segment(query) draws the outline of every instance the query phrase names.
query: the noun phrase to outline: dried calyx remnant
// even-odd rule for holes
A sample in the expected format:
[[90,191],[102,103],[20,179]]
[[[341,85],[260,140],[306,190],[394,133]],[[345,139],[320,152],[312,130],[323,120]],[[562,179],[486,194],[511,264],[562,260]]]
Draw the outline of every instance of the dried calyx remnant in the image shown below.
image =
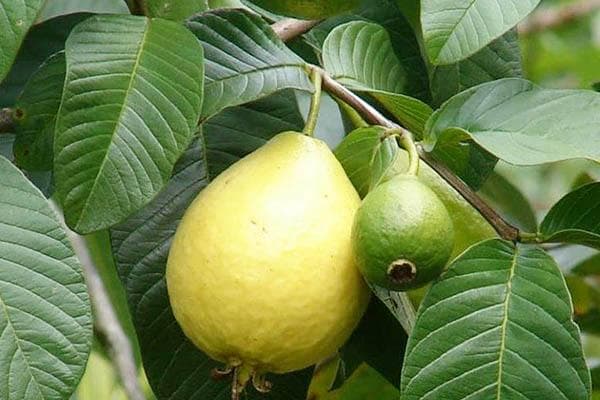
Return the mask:
[[415,278],[417,270],[415,264],[408,260],[403,259],[399,259],[392,262],[389,267],[387,273],[389,278],[392,283],[397,284],[407,283],[411,281]]

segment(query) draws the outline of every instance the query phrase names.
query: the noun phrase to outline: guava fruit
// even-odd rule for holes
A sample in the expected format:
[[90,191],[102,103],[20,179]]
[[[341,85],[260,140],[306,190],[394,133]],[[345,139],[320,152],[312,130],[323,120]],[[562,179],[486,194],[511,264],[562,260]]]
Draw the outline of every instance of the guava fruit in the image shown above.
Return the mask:
[[176,319],[189,339],[210,357],[260,382],[265,372],[284,373],[302,369],[318,362],[335,353],[348,338],[364,312],[371,294],[354,262],[351,246],[351,232],[354,215],[360,204],[359,197],[342,168],[325,143],[298,133],[286,132],[277,135],[265,145],[228,168],[203,190],[190,205],[176,231],[168,257],[166,280],[171,305]]
[[401,174],[379,185],[368,194],[356,214],[353,230],[353,249],[358,266],[367,281],[373,284],[392,290],[406,290],[420,287],[436,278],[442,271],[451,256],[454,245],[454,230],[452,220],[444,205],[433,191],[415,176]]
[[327,18],[357,8],[363,0],[251,0],[251,2],[268,11],[278,14],[301,19],[320,19]]

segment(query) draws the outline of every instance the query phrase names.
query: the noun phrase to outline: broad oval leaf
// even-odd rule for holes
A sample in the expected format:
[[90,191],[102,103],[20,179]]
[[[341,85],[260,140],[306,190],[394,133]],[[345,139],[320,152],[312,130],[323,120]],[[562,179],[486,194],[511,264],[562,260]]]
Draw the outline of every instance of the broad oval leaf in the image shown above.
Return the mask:
[[81,268],[57,216],[41,193],[6,159],[0,156],[0,330],[0,374],[4,380],[0,388],[0,398],[10,400],[61,400],[69,397],[76,387],[84,371],[91,346],[92,334],[92,321],[90,304]]
[[148,203],[162,187],[171,174],[173,166],[190,142],[197,123],[202,102],[203,72],[202,49],[193,35],[181,25],[170,21],[132,16],[113,16],[95,16],[78,25],[67,40],[66,49],[67,70],[65,86],[56,125],[54,162],[57,195],[64,208],[66,221],[71,228],[80,233],[87,233],[109,227],[119,222]]
[[[148,379],[158,399],[183,400],[230,400],[230,382],[213,380],[210,375],[212,369],[221,366],[198,350],[183,334],[171,311],[165,280],[165,269],[171,241],[179,222],[188,206],[208,182],[231,163],[262,145],[268,137],[287,129],[300,129],[303,124],[301,116],[277,93],[255,103],[229,109],[207,123],[205,132],[196,139],[178,162],[173,176],[167,185],[150,204],[120,224],[111,229],[111,239],[116,262],[121,279],[125,287],[134,324],[136,328]],[[249,399],[304,400],[311,371],[303,371],[299,373],[272,377],[274,386],[270,395],[258,395],[252,391],[248,391]],[[240,129],[240,120],[247,122],[246,134]],[[262,127],[250,127],[248,121],[260,122]]]
[[207,119],[225,108],[253,101],[285,88],[292,88],[313,91],[313,87],[308,78],[305,62],[284,45],[267,23],[257,15],[240,9],[232,10],[223,9],[209,12],[194,17],[186,23],[188,27],[197,37],[204,47],[206,77],[204,105],[202,111],[202,120]]
[[561,242],[579,244],[595,248],[600,250],[600,182],[595,182],[590,184],[585,185],[566,195],[554,205],[545,217],[540,227],[540,240],[548,242]]
[[577,158],[584,158],[600,161],[600,143],[597,139],[600,134],[600,93],[584,90],[565,90],[543,89],[526,80],[514,78],[508,78],[473,87],[453,97],[434,113],[427,123],[425,141],[429,149],[433,148],[438,140],[444,140],[443,136],[454,137],[467,135],[484,148],[497,157],[513,164],[522,165],[533,165]]
[[453,96],[471,87],[487,82],[503,78],[522,77],[521,56],[517,31],[514,29],[509,31],[466,59],[449,65],[431,66],[431,88],[434,106],[438,106]]
[[208,5],[207,0],[190,0],[184,1],[162,0],[147,0],[146,2],[142,3],[146,9],[144,15],[178,21],[182,21],[196,13],[208,10]]
[[547,399],[588,400],[590,395],[590,377],[582,351],[579,330],[572,320],[573,311],[565,281],[555,261],[539,247],[513,244],[499,239],[494,239],[474,245],[452,263],[448,270],[430,289],[419,309],[416,325],[410,338],[403,368],[402,400],[454,399],[500,399],[539,400]]
[[417,99],[402,94],[407,84],[407,73],[395,54],[388,32],[380,25],[365,21],[353,21],[338,26],[331,31],[323,43],[323,64],[326,71],[336,80],[354,90],[366,92],[372,96],[418,137],[421,137],[427,120],[433,111],[428,105]]
[[66,67],[64,52],[59,52],[48,59],[31,77],[15,104],[15,129],[16,137],[13,150],[16,164],[27,170],[51,170],[53,165],[53,141],[56,118],[61,101]]
[[437,65],[454,63],[470,56],[512,28],[536,7],[540,0],[421,0],[421,20],[425,49],[431,62]]
[[40,11],[44,3],[44,0],[0,0],[0,30],[0,36],[2,39],[0,42],[0,82],[5,78],[13,63],[23,40],[27,32],[33,23],[37,15]]

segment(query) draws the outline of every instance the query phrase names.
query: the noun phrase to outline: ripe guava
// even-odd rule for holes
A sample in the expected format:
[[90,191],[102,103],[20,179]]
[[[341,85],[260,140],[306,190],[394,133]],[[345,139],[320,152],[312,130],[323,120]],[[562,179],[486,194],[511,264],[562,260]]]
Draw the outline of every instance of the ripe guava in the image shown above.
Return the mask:
[[443,203],[432,190],[412,175],[399,175],[377,186],[366,196],[356,215],[353,230],[353,249],[358,266],[366,280],[371,283],[392,290],[406,290],[420,287],[436,278],[442,271],[451,256],[454,245],[454,232],[452,220]]
[[324,142],[297,133],[287,132],[276,136],[261,148],[231,166],[206,187],[190,205],[177,229],[169,254],[166,276],[169,297],[175,317],[188,338],[209,356],[260,382],[265,372],[284,373],[302,369],[333,355],[350,336],[365,310],[371,294],[352,258],[351,232],[354,215],[360,204],[360,199],[341,166]]

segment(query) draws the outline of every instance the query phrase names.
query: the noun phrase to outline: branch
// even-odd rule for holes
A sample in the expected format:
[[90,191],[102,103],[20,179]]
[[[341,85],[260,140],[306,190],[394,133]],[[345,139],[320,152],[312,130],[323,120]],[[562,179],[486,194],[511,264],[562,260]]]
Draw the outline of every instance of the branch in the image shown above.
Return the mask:
[[13,109],[9,108],[2,108],[0,111],[0,134],[5,133],[10,133],[14,132],[14,120]]
[[[519,230],[507,222],[486,203],[466,184],[445,166],[434,159],[427,153],[420,149],[419,154],[421,159],[426,163],[444,179],[489,222],[503,239],[514,241],[519,238]],[[389,120],[373,107],[358,96],[343,86],[328,75],[325,71],[318,67],[312,67],[318,69],[321,73],[323,77],[322,79],[323,89],[356,109],[371,124],[383,126],[387,128],[393,128],[406,135],[412,135],[409,131]]]
[[534,13],[527,19],[518,26],[518,32],[523,36],[549,29],[555,28],[583,17],[599,9],[600,9],[600,0],[580,0],[580,1],[562,6],[539,10]]
[[321,21],[317,20],[300,20],[289,18],[278,21],[270,26],[280,39],[285,42],[289,41],[307,32]]
[[105,286],[81,236],[74,233],[67,229],[75,251],[82,265],[90,297],[95,313],[95,328],[106,338],[109,349],[109,353],[115,364],[128,399],[135,400],[144,400],[145,396],[139,384],[136,364],[131,344],[119,321]]

